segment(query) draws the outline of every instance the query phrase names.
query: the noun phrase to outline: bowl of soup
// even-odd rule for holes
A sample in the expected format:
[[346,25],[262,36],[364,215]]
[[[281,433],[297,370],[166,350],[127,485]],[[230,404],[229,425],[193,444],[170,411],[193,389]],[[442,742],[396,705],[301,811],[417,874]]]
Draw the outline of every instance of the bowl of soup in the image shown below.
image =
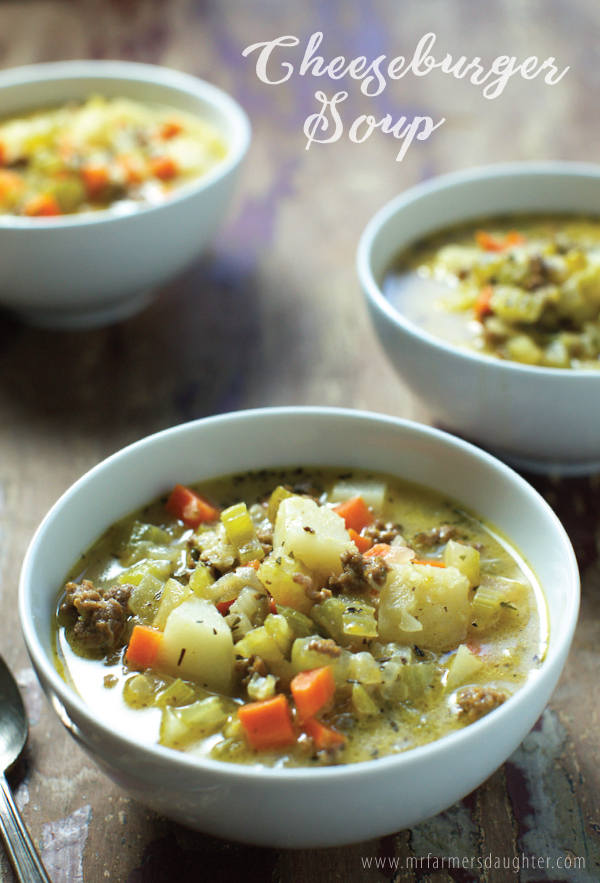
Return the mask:
[[0,94],[3,109],[0,124],[0,246],[4,254],[0,304],[38,326],[69,329],[104,325],[125,319],[149,303],[157,289],[182,271],[208,247],[226,215],[251,134],[247,116],[235,100],[220,89],[193,76],[163,67],[120,61],[77,61],[42,64],[5,70],[0,73]]
[[514,465],[534,471],[585,474],[600,470],[600,274],[600,216],[596,213],[600,192],[600,166],[561,162],[500,164],[442,176],[411,189],[384,206],[367,225],[358,248],[358,272],[373,323],[390,360],[412,391],[420,398],[440,426],[480,444]]
[[408,421],[362,412],[320,408],[279,408],[222,415],[175,427],[133,444],[92,469],[58,501],[39,528],[25,557],[20,584],[20,615],[28,650],[44,691],[66,728],[108,775],[140,802],[186,825],[216,836],[273,847],[320,847],[365,840],[406,828],[450,806],[484,781],[517,747],[547,704],[567,656],[577,618],[579,582],[573,550],[562,526],[543,499],[509,467],[460,439]]

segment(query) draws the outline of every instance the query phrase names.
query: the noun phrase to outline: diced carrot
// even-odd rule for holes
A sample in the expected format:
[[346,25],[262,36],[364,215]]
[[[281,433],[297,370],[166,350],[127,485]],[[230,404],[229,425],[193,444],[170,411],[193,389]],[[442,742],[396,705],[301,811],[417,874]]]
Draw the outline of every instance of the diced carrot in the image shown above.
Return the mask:
[[305,720],[312,717],[331,701],[335,692],[335,682],[332,668],[328,665],[319,668],[301,672],[292,679],[290,686],[291,691],[300,719]]
[[168,140],[181,133],[183,126],[179,122],[174,120],[170,120],[165,122],[162,127],[160,131],[160,135],[164,140]]
[[508,231],[504,238],[504,247],[507,248],[516,245],[521,245],[526,242],[526,238],[523,234],[515,230],[511,230],[513,231]]
[[179,170],[175,160],[168,156],[159,156],[151,159],[149,163],[149,167],[152,174],[153,175],[161,180],[170,180],[177,176]]
[[431,559],[414,559],[412,562],[413,565],[428,565],[441,568],[445,568],[446,564],[442,561]]
[[487,251],[499,252],[516,245],[522,244],[526,241],[525,236],[517,231],[508,231],[503,238],[498,238],[493,236],[485,230],[478,230],[475,234],[475,238],[478,245],[483,249]]
[[363,554],[370,550],[373,545],[373,541],[369,537],[365,537],[360,534],[355,530],[353,528],[349,528],[348,532],[350,537],[357,547],[359,552]]
[[178,484],[174,488],[166,504],[167,512],[190,527],[195,528],[201,523],[214,521],[218,519],[221,512],[203,497],[188,487]]
[[275,600],[272,595],[271,596],[269,592],[269,611],[274,615],[278,614],[277,613],[277,605]]
[[493,285],[485,285],[478,293],[474,306],[475,315],[478,321],[482,321],[486,316],[492,314],[493,311],[490,305],[491,298],[494,292]]
[[353,528],[358,534],[365,527],[374,522],[374,515],[366,504],[362,496],[357,496],[344,501],[333,507],[335,512],[344,519],[347,529]]
[[259,559],[254,559],[250,561],[244,566],[246,566],[251,567],[256,570],[259,568],[261,563]]
[[42,193],[28,200],[23,209],[25,215],[30,216],[58,216],[63,213],[58,202],[52,194],[48,193]]
[[142,163],[138,158],[127,155],[122,155],[116,160],[123,171],[127,184],[132,185],[142,183],[144,176]]
[[391,545],[383,543],[379,543],[374,545],[368,550],[364,554],[363,552],[364,557],[368,557],[383,556],[387,555],[391,550]]
[[286,747],[294,743],[296,739],[292,721],[290,708],[285,695],[281,693],[270,699],[248,703],[240,707],[238,711],[238,717],[246,736],[252,747],[258,750],[262,750]]
[[92,199],[98,198],[106,188],[110,182],[110,174],[108,169],[105,165],[93,164],[89,163],[81,168],[80,173],[84,183],[88,197]]
[[150,667],[154,664],[163,638],[163,633],[157,629],[152,628],[144,625],[136,625],[133,630],[129,644],[126,653],[126,661],[131,665],[143,669]]
[[20,174],[12,169],[0,168],[0,198],[21,193],[25,189],[25,184],[24,180]]
[[312,738],[317,750],[322,750],[336,747],[345,743],[345,736],[333,728],[325,725],[314,718],[308,718],[302,725],[305,732]]
[[219,602],[215,605],[218,611],[225,617],[228,613],[230,608],[236,599],[237,598],[233,598],[226,601]]

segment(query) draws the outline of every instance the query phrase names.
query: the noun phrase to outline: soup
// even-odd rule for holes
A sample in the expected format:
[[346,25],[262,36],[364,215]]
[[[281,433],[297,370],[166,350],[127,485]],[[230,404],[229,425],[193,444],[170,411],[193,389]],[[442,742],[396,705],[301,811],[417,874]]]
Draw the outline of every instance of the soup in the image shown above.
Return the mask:
[[70,102],[62,106],[4,120],[0,125],[0,213],[29,216],[54,216],[106,209],[130,210],[138,205],[161,202],[176,188],[205,174],[226,155],[226,147],[219,133],[209,122],[178,109],[144,103],[121,97],[111,98],[95,95],[81,103]]
[[593,218],[543,215],[489,219],[442,231],[424,239],[398,255],[385,277],[383,290],[390,302],[408,319],[433,334],[455,345],[474,349],[482,354],[530,365],[553,368],[596,369],[600,367],[600,221]]
[[538,582],[511,544],[476,516],[427,489],[385,475],[355,471],[300,469],[236,475],[189,488],[182,486],[111,527],[74,566],[60,595],[54,627],[56,664],[63,677],[108,722],[115,722],[134,738],[226,762],[275,766],[306,766],[367,761],[430,742],[477,720],[505,702],[541,666],[547,639],[546,609]]

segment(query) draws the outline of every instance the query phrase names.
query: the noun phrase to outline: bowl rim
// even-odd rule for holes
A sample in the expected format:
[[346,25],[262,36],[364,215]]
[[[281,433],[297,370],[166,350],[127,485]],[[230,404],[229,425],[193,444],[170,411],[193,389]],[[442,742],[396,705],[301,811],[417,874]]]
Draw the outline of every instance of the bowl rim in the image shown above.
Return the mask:
[[251,138],[251,124],[245,111],[237,101],[223,89],[190,73],[159,65],[130,61],[105,59],[93,60],[81,59],[24,65],[0,71],[0,96],[4,89],[36,83],[41,81],[72,82],[90,79],[120,80],[167,87],[201,99],[227,117],[235,133],[226,155],[212,168],[202,175],[175,188],[163,202],[152,204],[140,203],[133,211],[120,213],[110,208],[55,217],[30,218],[13,215],[0,215],[0,230],[44,231],[82,226],[101,225],[111,222],[122,221],[153,213],[191,198],[225,177],[240,164],[249,147]]
[[[577,178],[591,177],[600,180],[600,163],[561,160],[525,161],[493,163],[437,175],[409,188],[387,202],[370,219],[360,236],[356,256],[356,269],[368,305],[382,315],[398,329],[412,337],[421,340],[452,357],[461,358],[480,366],[484,364],[491,370],[496,370],[515,375],[514,382],[527,376],[537,376],[541,378],[558,377],[567,382],[566,378],[587,378],[588,382],[593,378],[600,379],[600,371],[593,369],[554,368],[528,365],[506,360],[455,345],[440,338],[407,319],[400,310],[395,308],[385,296],[371,266],[372,251],[377,238],[387,224],[403,209],[436,192],[443,192],[461,185],[496,178],[562,176]],[[432,228],[431,233],[445,228]]]
[[[423,762],[458,743],[491,731],[501,724],[502,718],[519,704],[526,707],[529,695],[545,672],[550,672],[570,647],[578,617],[580,594],[580,579],[578,566],[571,542],[560,520],[540,494],[514,470],[487,452],[464,440],[438,429],[403,418],[363,410],[322,406],[282,406],[251,409],[206,417],[167,428],[129,444],[98,463],[73,483],[52,506],[34,533],[23,560],[18,589],[18,605],[21,627],[26,646],[39,680],[41,671],[45,682],[49,682],[54,696],[63,704],[59,717],[77,739],[79,728],[71,722],[65,707],[71,705],[92,729],[106,738],[118,741],[146,757],[173,768],[216,774],[224,779],[287,780],[335,780],[340,776],[359,778],[371,772],[399,769],[414,762]],[[53,518],[88,481],[92,480],[121,459],[133,456],[144,447],[162,443],[182,432],[195,432],[199,426],[222,423],[233,428],[247,420],[260,420],[272,414],[283,420],[290,416],[318,416],[376,422],[413,437],[424,436],[443,446],[449,446],[479,460],[502,475],[544,509],[564,547],[569,565],[568,584],[571,588],[568,607],[561,620],[561,637],[552,646],[552,658],[546,657],[536,674],[491,715],[486,716],[468,726],[425,744],[400,753],[362,762],[315,768],[284,768],[230,763],[174,750],[160,745],[135,743],[124,731],[113,729],[96,715],[94,709],[62,679],[37,637],[33,619],[33,605],[29,603],[32,561],[38,541]]]

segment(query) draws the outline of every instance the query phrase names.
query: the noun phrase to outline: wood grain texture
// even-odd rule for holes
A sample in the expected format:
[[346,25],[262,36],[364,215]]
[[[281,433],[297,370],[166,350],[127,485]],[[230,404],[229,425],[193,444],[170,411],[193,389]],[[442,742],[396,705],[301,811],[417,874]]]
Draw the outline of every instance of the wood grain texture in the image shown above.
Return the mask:
[[[594,0],[402,0],[287,0],[2,0],[0,7],[0,67],[69,58],[121,58],[168,65],[209,79],[234,94],[251,116],[254,138],[233,208],[211,252],[161,292],[148,311],[112,329],[65,334],[26,329],[7,314],[0,317],[0,651],[20,677],[33,723],[25,761],[12,779],[27,822],[51,867],[54,882],[167,883],[174,879],[292,883],[448,881],[498,883],[540,881],[594,881],[600,876],[600,747],[598,727],[600,480],[554,480],[529,477],[562,518],[575,546],[582,571],[582,616],[569,662],[548,710],[511,760],[472,795],[434,819],[380,841],[329,850],[273,851],[212,840],[146,811],[109,782],[66,735],[40,693],[20,639],[15,600],[19,569],[27,544],[46,510],[75,479],[105,456],[148,433],[200,416],[250,407],[289,404],[342,405],[423,420],[428,416],[387,364],[368,321],[354,267],[356,244],[369,217],[394,194],[435,174],[490,162],[525,159],[597,160],[600,124],[596,106],[600,10]],[[360,145],[346,138],[305,150],[304,120],[318,109],[316,89],[332,94],[341,85],[298,74],[279,87],[261,83],[242,51],[249,44],[292,33],[301,40],[293,59],[297,65],[311,33],[325,33],[320,52],[327,58],[411,54],[425,32],[436,33],[435,55],[480,57],[489,64],[498,55],[553,57],[571,70],[556,87],[514,78],[496,100],[484,99],[479,88],[437,73],[390,84],[378,98],[366,98],[355,83],[343,83],[350,93],[342,111],[348,124],[361,114],[445,117],[447,122],[426,141],[413,143],[401,163],[395,162],[399,142],[379,132]],[[488,857],[510,863],[520,856],[552,859],[552,867],[486,867]],[[555,861],[564,855],[585,860],[585,868],[560,870]],[[0,855],[0,880],[13,880],[5,859]],[[471,867],[450,867],[450,857],[466,858]]]

